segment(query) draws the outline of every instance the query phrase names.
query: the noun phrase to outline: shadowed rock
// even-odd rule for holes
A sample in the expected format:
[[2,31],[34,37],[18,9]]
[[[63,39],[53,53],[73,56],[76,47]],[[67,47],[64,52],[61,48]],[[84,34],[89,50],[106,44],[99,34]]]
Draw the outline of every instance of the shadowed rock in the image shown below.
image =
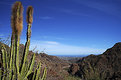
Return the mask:
[[74,75],[78,75],[80,77],[85,80],[121,80],[121,43],[117,43],[111,48],[106,50],[103,54],[95,56],[96,55],[90,55],[81,59],[82,60],[77,61],[77,62],[79,69],[80,70],[76,71],[77,69],[75,68],[75,69],[71,67],[75,67],[75,65],[72,64],[70,68],[70,72],[71,71],[70,73],[75,73]]

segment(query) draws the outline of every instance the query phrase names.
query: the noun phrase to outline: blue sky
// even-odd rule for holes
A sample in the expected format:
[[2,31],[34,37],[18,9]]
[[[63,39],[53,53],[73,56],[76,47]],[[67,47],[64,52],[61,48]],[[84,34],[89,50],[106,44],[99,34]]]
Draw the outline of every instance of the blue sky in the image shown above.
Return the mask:
[[[32,26],[32,30],[31,45],[30,49],[32,50],[35,46],[36,47],[36,51],[40,52],[44,50],[47,54],[54,55],[82,55],[95,54],[99,54],[103,53],[106,49],[112,47],[115,43],[120,42],[121,42],[121,35],[120,37],[121,31],[121,0],[20,0],[22,3],[24,7],[24,25],[23,30],[21,36],[21,43],[25,43],[26,35],[26,10],[28,5],[32,5],[34,8],[34,18]],[[11,7],[15,0],[0,0],[0,6],[1,10],[0,14],[0,37],[5,37],[11,34],[10,19],[11,11]]]

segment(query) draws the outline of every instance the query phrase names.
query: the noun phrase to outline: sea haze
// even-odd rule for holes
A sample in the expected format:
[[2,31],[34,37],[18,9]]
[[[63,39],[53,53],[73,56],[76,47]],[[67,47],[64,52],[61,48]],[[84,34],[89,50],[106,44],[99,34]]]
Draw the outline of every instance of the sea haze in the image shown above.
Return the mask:
[[54,55],[52,56],[63,57],[85,57],[89,55]]

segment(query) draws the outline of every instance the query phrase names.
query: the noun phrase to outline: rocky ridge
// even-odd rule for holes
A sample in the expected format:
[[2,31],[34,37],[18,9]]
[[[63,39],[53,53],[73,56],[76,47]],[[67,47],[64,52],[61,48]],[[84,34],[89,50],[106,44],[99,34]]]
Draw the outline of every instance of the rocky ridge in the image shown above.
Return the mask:
[[106,50],[103,54],[95,56],[96,55],[90,55],[79,60],[75,63],[71,65],[70,70],[69,69],[70,74],[78,76],[84,80],[121,80],[121,43],[117,43],[111,48]]
[[[121,60],[121,43],[117,43],[111,48],[106,50],[103,54],[99,55],[90,55],[86,57],[81,58],[76,60],[76,59],[70,61],[64,60],[61,59],[55,56],[51,56],[44,53],[36,53],[35,64],[36,67],[37,63],[41,62],[42,64],[42,71],[45,66],[47,67],[47,80],[65,80],[65,77],[67,77],[71,74],[71,75],[75,76],[79,76],[77,77],[81,78],[77,80],[121,80],[121,62],[120,64]],[[22,43],[20,46],[20,60],[24,49],[24,45]],[[29,61],[31,57],[34,52],[30,51],[29,50],[28,61]],[[9,50],[9,48],[10,47],[6,46],[7,50]],[[74,79],[72,80],[76,80],[78,79]],[[1,46],[1,42],[0,44]],[[1,58],[0,60],[1,62]],[[68,78],[66,78],[67,80]]]

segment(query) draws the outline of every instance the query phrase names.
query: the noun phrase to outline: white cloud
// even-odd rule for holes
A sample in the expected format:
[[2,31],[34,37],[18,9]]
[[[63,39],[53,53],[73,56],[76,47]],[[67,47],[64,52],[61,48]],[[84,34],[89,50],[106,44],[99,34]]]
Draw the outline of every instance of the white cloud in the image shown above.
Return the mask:
[[60,43],[53,41],[45,41],[46,44],[57,45]]
[[[96,0],[71,0],[81,5],[84,5],[90,8],[96,9],[96,10],[104,12],[108,14],[114,15],[120,17],[121,17],[121,14],[120,16],[121,12],[119,10],[119,5],[115,3],[112,4],[111,1],[108,2],[104,0],[98,0],[100,1]],[[112,0],[112,1],[113,1],[114,0]]]
[[39,36],[39,38],[44,39],[49,39],[62,40],[68,40],[66,39],[61,37],[49,36]]
[[46,20],[51,19],[53,19],[53,17],[45,16],[44,17],[40,17],[40,19]]
[[3,37],[4,35],[5,34],[0,34],[0,37]]
[[89,15],[81,13],[82,12],[73,11],[75,10],[64,9],[60,9],[60,11],[65,13],[74,15],[83,16],[89,16]]
[[81,55],[96,54],[100,54],[104,52],[106,50],[104,49],[97,49],[88,47],[84,47],[76,46],[68,45],[53,41],[43,41],[35,40],[31,40],[31,44],[30,49],[32,50],[36,45],[37,47],[36,51],[37,50],[40,52],[44,50],[45,48],[45,52],[48,54],[61,55]]

